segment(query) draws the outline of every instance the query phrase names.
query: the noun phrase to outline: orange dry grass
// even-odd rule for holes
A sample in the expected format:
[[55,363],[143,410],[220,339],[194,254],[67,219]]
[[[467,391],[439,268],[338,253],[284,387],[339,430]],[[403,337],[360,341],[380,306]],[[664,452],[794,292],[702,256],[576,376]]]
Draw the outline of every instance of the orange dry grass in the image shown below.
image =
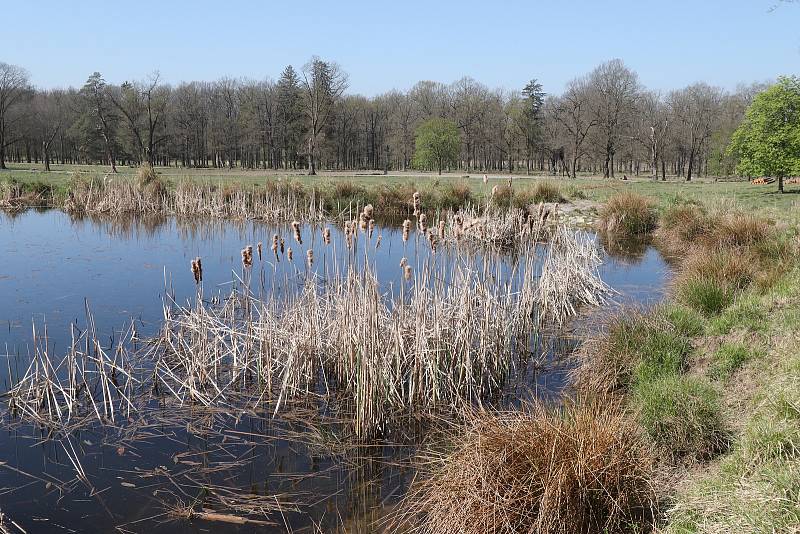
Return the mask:
[[458,438],[452,454],[433,460],[432,476],[415,484],[401,506],[392,526],[416,533],[541,533],[545,534],[638,531],[651,522],[656,504],[652,485],[653,461],[647,445],[638,428],[624,413],[618,402],[606,399],[591,401],[566,401],[560,408],[546,408],[538,405],[522,412],[474,415]]

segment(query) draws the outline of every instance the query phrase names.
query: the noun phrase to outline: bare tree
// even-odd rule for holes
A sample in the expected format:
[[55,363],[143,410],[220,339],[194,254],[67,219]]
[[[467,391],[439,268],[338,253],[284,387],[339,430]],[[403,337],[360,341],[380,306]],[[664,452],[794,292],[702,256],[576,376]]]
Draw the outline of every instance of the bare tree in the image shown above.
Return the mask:
[[578,161],[585,153],[585,142],[588,135],[597,124],[597,118],[591,107],[591,93],[589,84],[585,78],[578,78],[569,83],[566,91],[561,97],[550,101],[552,106],[551,115],[566,130],[571,152],[571,175],[574,179],[577,175]]
[[336,63],[326,62],[315,56],[303,67],[303,92],[302,107],[307,119],[309,128],[308,135],[308,175],[316,175],[315,160],[319,138],[332,115],[335,104],[347,88],[348,81],[347,76]]
[[137,150],[139,154],[139,161],[147,163],[151,166],[155,165],[156,147],[168,138],[163,132],[166,119],[166,114],[170,93],[169,88],[159,84],[160,76],[156,71],[146,82],[125,82],[118,90],[109,92],[109,97],[116,108],[125,118]]
[[622,136],[626,135],[629,129],[629,120],[633,114],[634,107],[641,91],[636,73],[627,68],[621,60],[615,59],[598,66],[589,76],[589,83],[591,87],[593,111],[595,117],[597,141],[604,158],[603,167],[603,173],[606,178],[614,176],[614,156]]
[[670,92],[669,101],[670,109],[675,121],[676,135],[685,148],[686,167],[686,181],[691,181],[698,157],[706,146],[713,133],[714,125],[719,112],[722,96],[721,90],[703,83],[696,83],[681,90]]
[[0,62],[0,169],[6,169],[6,148],[17,141],[18,137],[12,134],[14,127],[24,116],[20,111],[23,103],[32,96],[32,92],[27,71],[18,66]]

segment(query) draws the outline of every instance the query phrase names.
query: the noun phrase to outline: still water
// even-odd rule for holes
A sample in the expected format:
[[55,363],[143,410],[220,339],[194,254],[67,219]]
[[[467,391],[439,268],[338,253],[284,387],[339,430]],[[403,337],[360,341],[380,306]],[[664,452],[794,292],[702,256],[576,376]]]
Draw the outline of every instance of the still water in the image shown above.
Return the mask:
[[[170,424],[172,413],[165,413],[158,423],[131,421],[127,429],[85,429],[66,440],[46,440],[37,429],[9,425],[0,435],[0,508],[29,532],[236,532],[330,531],[342,526],[350,532],[374,532],[374,520],[401,497],[413,472],[407,465],[416,441],[388,439],[383,443],[357,444],[340,439],[335,426],[321,427],[307,423],[302,413],[277,421],[256,413],[234,420],[221,414],[183,414],[181,426]],[[141,334],[156,333],[162,317],[164,296],[168,293],[178,302],[192,301],[196,290],[189,264],[198,255],[203,259],[205,297],[228,294],[242,270],[240,249],[262,241],[264,259],[252,275],[268,287],[270,279],[301,280],[309,274],[304,251],[314,249],[314,272],[323,273],[346,251],[342,234],[334,229],[332,246],[324,245],[320,228],[303,227],[301,245],[293,240],[291,229],[253,222],[181,221],[174,219],[74,219],[60,211],[28,211],[12,216],[0,215],[0,351],[10,360],[24,359],[31,350],[32,324],[41,332],[45,323],[52,352],[64,352],[70,342],[70,324],[84,325],[88,306],[100,333],[113,343],[122,328],[134,319]],[[646,247],[627,252],[604,253],[599,276],[617,292],[613,304],[587,313],[569,327],[572,332],[585,328],[585,317],[606,315],[614,304],[633,303],[645,305],[660,300],[670,271],[656,250]],[[265,510],[274,525],[244,525],[173,518],[174,507],[194,505],[214,486],[240,489],[239,494],[283,496]],[[377,227],[381,240],[380,252],[371,255],[374,269],[387,292],[403,282],[399,262],[405,256],[413,266],[429,260],[429,248],[402,241],[400,228]],[[551,392],[563,386],[565,368],[555,364],[529,381],[532,387]],[[284,237],[286,248],[294,247],[295,262],[277,261],[269,249],[275,233]],[[7,388],[6,362],[0,359],[0,393]],[[72,457],[77,457],[86,480],[76,480]],[[154,410],[172,411],[155,403]],[[264,508],[266,498],[253,501]]]

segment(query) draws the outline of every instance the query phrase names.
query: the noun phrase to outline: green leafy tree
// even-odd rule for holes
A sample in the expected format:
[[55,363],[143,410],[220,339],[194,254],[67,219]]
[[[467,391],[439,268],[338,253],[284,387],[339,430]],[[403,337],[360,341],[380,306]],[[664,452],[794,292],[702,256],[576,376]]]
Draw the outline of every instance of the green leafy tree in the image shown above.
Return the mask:
[[444,165],[456,162],[460,151],[461,141],[458,127],[453,121],[440,118],[434,118],[425,122],[418,127],[416,135],[414,162],[418,167],[437,168],[440,176]]
[[778,189],[782,194],[784,177],[800,174],[800,77],[780,77],[777,83],[756,96],[748,110],[742,123],[734,133],[727,151],[738,159],[737,172],[742,175],[751,176],[773,176],[778,178]]

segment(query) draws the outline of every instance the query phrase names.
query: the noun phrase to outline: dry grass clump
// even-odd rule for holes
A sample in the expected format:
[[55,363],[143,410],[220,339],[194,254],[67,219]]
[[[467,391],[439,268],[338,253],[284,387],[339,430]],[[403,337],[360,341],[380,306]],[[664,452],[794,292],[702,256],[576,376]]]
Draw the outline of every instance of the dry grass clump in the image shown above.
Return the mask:
[[660,247],[672,255],[679,255],[685,252],[687,247],[697,239],[708,232],[709,221],[706,211],[700,206],[688,204],[680,204],[668,208],[662,213],[658,229],[656,233],[657,242]]
[[534,186],[520,189],[514,192],[512,203],[514,207],[526,209],[533,205],[544,203],[562,203],[567,201],[561,191],[561,189],[556,183],[549,181],[539,181]]
[[631,237],[640,237],[648,234],[656,228],[657,216],[653,202],[647,197],[631,192],[623,192],[610,197],[600,211],[598,222],[598,230],[611,236],[622,238]]
[[456,437],[453,452],[432,460],[431,476],[416,483],[394,519],[396,525],[402,525],[410,532],[430,534],[453,533],[471,534],[535,532],[549,534],[563,533],[640,532],[651,524],[656,504],[652,480],[654,462],[645,439],[617,402],[608,399],[586,402],[566,401],[559,408],[547,408],[537,405],[521,412],[473,415],[468,421],[467,428]]

